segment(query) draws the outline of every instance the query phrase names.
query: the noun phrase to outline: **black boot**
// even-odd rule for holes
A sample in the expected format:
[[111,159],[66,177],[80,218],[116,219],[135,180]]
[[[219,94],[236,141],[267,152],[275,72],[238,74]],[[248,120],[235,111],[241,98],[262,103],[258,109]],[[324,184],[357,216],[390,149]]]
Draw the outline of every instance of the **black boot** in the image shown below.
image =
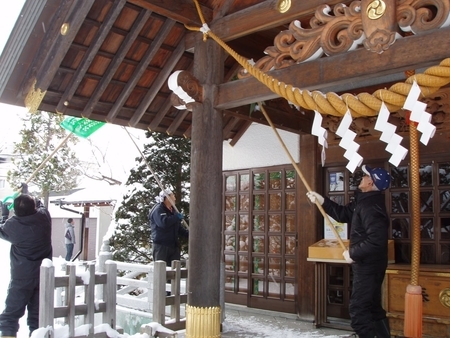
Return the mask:
[[358,337],[361,338],[373,338],[377,337],[378,338],[375,334],[373,330],[370,331],[363,334],[358,334]]
[[391,337],[390,333],[390,329],[389,325],[388,318],[384,318],[384,319],[374,322],[375,333],[377,338],[389,338]]

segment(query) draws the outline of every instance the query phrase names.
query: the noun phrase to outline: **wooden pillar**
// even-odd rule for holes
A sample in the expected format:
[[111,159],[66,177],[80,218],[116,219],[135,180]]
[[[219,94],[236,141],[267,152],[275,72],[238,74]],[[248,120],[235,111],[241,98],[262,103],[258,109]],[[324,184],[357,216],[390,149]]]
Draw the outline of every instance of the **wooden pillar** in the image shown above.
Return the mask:
[[194,105],[192,113],[191,156],[191,174],[189,258],[188,295],[188,303],[186,311],[186,337],[220,337],[220,267],[221,245],[222,165],[222,113],[213,108],[216,94],[216,85],[223,80],[223,52],[220,46],[209,38],[205,43],[199,33],[195,46],[193,74],[202,85],[204,90],[203,103]]
[[[298,255],[297,259],[298,263],[297,278],[298,283],[297,312],[301,320],[314,321],[315,301],[314,295],[315,291],[315,284],[319,281],[315,281],[314,263],[307,261],[308,255],[308,247],[316,242],[320,238],[323,227],[323,222],[320,217],[320,213],[318,209],[314,204],[310,203],[306,195],[307,190],[300,180],[298,180],[299,184],[298,189],[298,223],[297,227],[298,235]],[[300,136],[300,160],[299,167],[312,190],[322,193],[320,162],[320,151],[317,140],[317,137],[305,134]]]

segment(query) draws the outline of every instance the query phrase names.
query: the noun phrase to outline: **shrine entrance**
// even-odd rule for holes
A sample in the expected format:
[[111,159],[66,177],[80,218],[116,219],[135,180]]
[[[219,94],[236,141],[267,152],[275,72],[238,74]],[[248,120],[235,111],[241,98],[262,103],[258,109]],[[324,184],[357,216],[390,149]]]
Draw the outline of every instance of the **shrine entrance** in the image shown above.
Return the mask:
[[250,307],[286,312],[295,313],[296,276],[297,218],[296,192],[297,176],[292,166],[261,168],[228,172],[224,172],[223,243],[223,248],[225,264],[225,301]]

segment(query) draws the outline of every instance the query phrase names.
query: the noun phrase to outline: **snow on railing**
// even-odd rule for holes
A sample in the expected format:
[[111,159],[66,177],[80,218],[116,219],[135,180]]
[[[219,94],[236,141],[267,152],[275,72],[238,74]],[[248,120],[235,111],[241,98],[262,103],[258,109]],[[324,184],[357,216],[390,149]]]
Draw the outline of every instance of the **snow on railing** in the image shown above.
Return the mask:
[[[68,331],[65,337],[107,337],[94,325],[99,322],[113,330],[122,325],[116,321],[117,311],[122,308],[152,319],[152,323],[145,324],[139,327],[142,333],[149,333],[156,330],[162,334],[161,326],[174,331],[185,329],[185,304],[187,304],[187,282],[188,272],[187,268],[182,268],[181,261],[173,261],[171,267],[167,267],[165,262],[159,261],[146,265],[112,261],[112,256],[106,241],[103,246],[98,258],[96,267],[94,262],[84,262],[64,263],[62,267],[66,274],[55,276],[55,268],[50,260],[45,260],[41,266],[40,312],[39,325],[41,329],[46,330],[45,337],[51,337],[58,338],[54,331],[61,329],[57,326],[62,320],[64,330]],[[58,318],[63,318],[59,322],[54,320]],[[118,331],[124,332],[121,327]]]
[[[116,326],[116,281],[117,267],[115,263],[109,260],[105,264],[106,273],[95,272],[95,263],[87,263],[85,272],[81,275],[77,273],[77,264],[68,263],[66,267],[66,275],[55,276],[55,268],[50,260],[44,260],[40,272],[40,292],[39,327],[47,330],[45,337],[57,337],[54,332],[54,322],[55,318],[63,318],[68,327],[68,337],[107,337],[106,332],[95,332],[94,314],[99,313],[103,314],[102,322],[114,330]],[[63,288],[65,297],[63,302],[55,302],[55,289]],[[84,316],[84,330],[76,330],[75,323],[76,316]],[[95,286],[102,285],[105,296],[101,299],[95,298]],[[84,300],[77,296],[77,287],[84,287]]]
[[[152,313],[153,321],[158,323],[172,330],[180,330],[185,328],[184,306],[187,302],[186,284],[188,272],[186,268],[181,268],[181,261],[173,261],[171,267],[166,267],[166,263],[162,261],[158,261],[148,265],[127,263],[114,261],[117,266],[118,271],[126,272],[123,276],[117,278],[118,291],[117,292],[117,305],[123,306],[132,309]],[[166,281],[170,281],[169,285]],[[168,311],[165,307],[169,307]]]

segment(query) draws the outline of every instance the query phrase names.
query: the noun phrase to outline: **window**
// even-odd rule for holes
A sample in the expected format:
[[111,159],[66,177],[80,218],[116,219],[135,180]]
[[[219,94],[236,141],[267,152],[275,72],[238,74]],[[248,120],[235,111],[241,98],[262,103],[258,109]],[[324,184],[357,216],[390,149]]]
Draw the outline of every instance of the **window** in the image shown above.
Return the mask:
[[[429,161],[420,164],[419,169],[420,193],[420,221],[421,255],[420,260],[422,264],[450,264],[450,162],[444,161]],[[411,264],[411,212],[410,167],[405,165],[396,167],[390,166],[389,170],[392,178],[390,188],[385,192],[386,196],[387,209],[390,217],[390,237],[395,243],[395,255],[396,263]],[[360,170],[352,174],[343,167],[327,168],[326,175],[326,189],[325,194],[337,203],[346,204],[352,200],[354,191],[358,187],[362,174]],[[382,163],[370,164],[371,167],[384,167]],[[344,181],[343,186],[337,184],[342,176]]]
[[294,293],[296,258],[297,235],[296,218],[296,172],[290,167],[262,168],[224,173],[224,228],[225,287],[226,292],[260,298],[285,301],[294,301]]

